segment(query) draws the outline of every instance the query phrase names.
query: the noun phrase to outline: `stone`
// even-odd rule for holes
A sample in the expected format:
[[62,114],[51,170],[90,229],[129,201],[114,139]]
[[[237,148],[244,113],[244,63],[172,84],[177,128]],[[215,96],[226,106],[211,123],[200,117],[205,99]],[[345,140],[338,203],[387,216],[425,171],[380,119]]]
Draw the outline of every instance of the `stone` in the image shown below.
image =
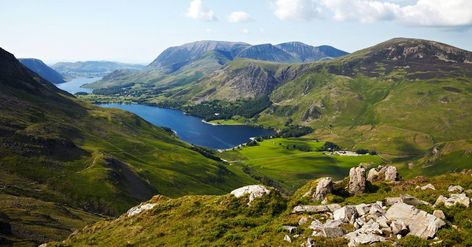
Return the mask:
[[360,233],[352,234],[355,232],[348,234],[344,236],[349,240],[348,246],[353,247],[353,246],[370,244],[378,242],[382,242],[385,241],[385,238],[371,233]]
[[320,236],[333,238],[337,237],[341,237],[345,234],[341,226],[343,222],[339,220],[329,220],[324,224],[323,224],[317,220],[314,220],[311,224],[309,228],[314,230],[312,235],[315,236]]
[[315,193],[313,196],[315,200],[317,200],[322,201],[326,199],[327,194],[331,193],[333,190],[333,181],[331,177],[326,177],[320,179],[317,185]]
[[151,210],[153,208],[158,204],[156,203],[143,203],[139,205],[132,208],[127,211],[127,216],[130,217],[141,213],[145,211]]
[[390,225],[392,232],[392,234],[396,235],[405,236],[409,231],[409,230],[406,224],[401,220],[394,220],[396,221],[392,221]]
[[398,169],[394,166],[386,166],[385,173],[385,181],[397,181],[399,177],[397,170]]
[[307,238],[306,247],[313,247],[314,246],[314,242],[312,238]]
[[433,215],[440,219],[445,220],[446,218],[446,217],[443,211],[441,210],[434,210]]
[[339,204],[329,204],[327,205],[299,205],[294,207],[292,211],[292,213],[312,213],[316,214],[320,213],[333,212],[337,209],[341,207],[340,206]]
[[448,187],[448,192],[455,193],[460,193],[464,191],[463,187],[459,185],[453,186],[452,185]]
[[419,188],[422,190],[428,190],[428,189],[432,190],[436,190],[434,186],[432,184],[429,184],[425,185]]
[[316,220],[313,220],[308,228],[313,229],[311,230],[316,230],[320,229],[323,225],[319,220],[315,219]]
[[421,238],[426,239],[434,237],[439,228],[445,225],[445,222],[437,217],[422,210],[417,209],[413,206],[401,202],[395,204],[388,209],[385,215],[390,221],[394,221],[399,220],[404,222],[410,230],[410,234],[417,236]]
[[238,198],[249,195],[249,200],[248,205],[255,199],[263,196],[270,193],[269,189],[262,185],[248,185],[250,186],[245,186],[231,191],[231,194]]
[[293,226],[285,225],[281,227],[283,228],[283,229],[287,231],[291,234],[295,233],[297,231],[297,227]]
[[354,224],[355,220],[357,217],[358,216],[356,208],[353,206],[345,206],[343,207],[338,209],[333,212],[333,216],[334,220],[339,220],[345,223],[349,223]]
[[300,218],[298,222],[298,225],[304,225],[308,222],[308,218],[303,216],[303,217]]
[[461,193],[463,194],[451,194],[449,198],[446,197],[441,195],[439,196],[434,205],[436,206],[440,204],[444,204],[445,207],[451,207],[455,205],[462,205],[466,207],[469,207],[470,205],[470,198],[467,197],[465,193]]
[[401,202],[405,203],[406,204],[415,206],[422,205],[429,205],[431,204],[427,202],[422,200],[418,199],[417,198],[407,194],[400,196]]
[[365,214],[369,213],[371,206],[370,204],[366,204],[362,203],[363,204],[356,205],[355,207],[358,215],[361,216],[365,215]]
[[290,243],[292,242],[290,236],[286,235],[284,237],[284,241],[286,241]]
[[357,194],[362,193],[365,191],[366,183],[366,179],[365,168],[361,166],[357,167],[354,167],[350,169],[349,178],[348,190],[350,194]]
[[382,181],[395,181],[399,180],[399,177],[396,166],[383,166],[381,165],[376,168],[373,168],[369,170],[367,177],[367,181],[371,182]]
[[385,211],[379,204],[375,203],[371,205],[369,212],[370,215],[381,216],[379,215],[384,215],[385,213]]

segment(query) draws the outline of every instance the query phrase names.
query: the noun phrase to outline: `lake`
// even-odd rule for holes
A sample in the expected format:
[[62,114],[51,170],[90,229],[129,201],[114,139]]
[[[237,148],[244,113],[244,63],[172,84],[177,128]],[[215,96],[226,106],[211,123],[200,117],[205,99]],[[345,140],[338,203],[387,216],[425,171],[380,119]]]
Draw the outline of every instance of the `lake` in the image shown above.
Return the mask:
[[82,85],[95,82],[101,79],[101,77],[95,77],[91,78],[75,78],[71,80],[64,83],[58,84],[56,84],[57,87],[72,94],[74,94],[80,92],[91,93],[93,89],[83,88],[81,87]]
[[[201,118],[188,115],[178,110],[168,109],[159,107],[136,104],[101,104],[98,106],[109,108],[119,108],[133,113],[141,117],[151,123],[157,126],[170,128],[176,133],[178,137],[187,142],[196,145],[216,149],[226,149],[234,147],[240,144],[245,143],[252,137],[263,136],[274,134],[274,131],[262,128],[240,125],[214,125],[203,122]],[[91,93],[91,89],[84,88],[80,87],[85,84],[97,81],[102,78],[97,77],[95,78],[77,78],[67,82],[56,85],[61,89],[73,94],[80,92],[84,92]]]
[[184,114],[182,111],[138,104],[100,104],[99,106],[110,108],[117,108],[132,112],[155,125],[169,128],[176,132],[177,136],[187,142],[195,145],[217,149],[224,149],[231,148],[248,141],[250,137],[263,136],[274,134],[274,131],[262,128],[240,125],[214,125],[203,122],[200,118]]

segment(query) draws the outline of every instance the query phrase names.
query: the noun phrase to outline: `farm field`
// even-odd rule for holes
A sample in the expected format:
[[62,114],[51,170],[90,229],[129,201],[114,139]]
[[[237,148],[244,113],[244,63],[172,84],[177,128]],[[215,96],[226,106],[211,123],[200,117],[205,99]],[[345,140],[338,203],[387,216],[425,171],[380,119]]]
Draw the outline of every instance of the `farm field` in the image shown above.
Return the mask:
[[382,157],[375,155],[347,156],[333,155],[329,152],[321,151],[325,142],[317,141],[312,139],[294,138],[275,138],[260,142],[255,146],[248,146],[230,151],[223,152],[220,156],[233,165],[237,166],[241,166],[244,171],[261,180],[270,181],[273,185],[282,189],[286,192],[291,193],[310,180],[318,177],[329,176],[336,178],[342,178],[348,174],[350,168],[359,165],[359,163],[367,163],[373,165],[383,164]]

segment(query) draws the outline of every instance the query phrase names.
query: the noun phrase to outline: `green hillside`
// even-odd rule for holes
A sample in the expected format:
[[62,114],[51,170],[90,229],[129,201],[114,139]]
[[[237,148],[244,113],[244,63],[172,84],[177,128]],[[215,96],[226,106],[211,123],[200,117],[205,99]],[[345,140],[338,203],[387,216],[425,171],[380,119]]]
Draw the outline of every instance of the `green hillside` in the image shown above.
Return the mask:
[[[152,208],[133,215],[123,215],[116,219],[102,221],[84,228],[61,243],[50,243],[47,247],[58,246],[180,246],[305,246],[309,242],[314,246],[347,246],[348,240],[340,236],[336,237],[312,236],[314,232],[311,222],[319,221],[323,222],[329,220],[329,213],[292,213],[293,208],[298,205],[319,205],[319,202],[310,200],[306,193],[315,188],[319,181],[314,180],[309,182],[290,197],[283,197],[276,190],[253,200],[248,206],[248,195],[238,198],[230,194],[219,196],[187,196],[174,199],[158,196],[147,202]],[[403,195],[409,195],[432,204],[415,206],[431,214],[435,209],[441,209],[444,213],[447,224],[438,230],[434,239],[427,240],[411,235],[396,237],[386,237],[386,242],[373,244],[372,246],[407,246],[411,247],[436,245],[441,246],[468,246],[472,240],[472,229],[470,223],[472,215],[472,208],[459,205],[447,208],[440,205],[432,207],[439,195],[448,195],[448,185],[460,185],[467,189],[471,189],[472,179],[470,172],[449,174],[430,178],[420,177],[411,180],[392,182],[374,182],[368,192],[352,196],[339,194],[347,180],[336,186],[335,192],[327,196],[329,203],[338,202],[340,206],[373,203],[379,202],[385,205],[387,198]],[[344,232],[356,229],[352,224],[346,223],[341,226]],[[436,189],[424,191],[415,187],[430,184]],[[290,231],[285,227],[292,227]]]
[[[32,73],[20,64],[15,57],[4,50],[0,50],[0,153],[0,195],[7,198],[18,197],[18,204],[7,204],[0,206],[0,213],[5,214],[8,222],[14,229],[9,238],[26,240],[38,243],[62,238],[78,226],[96,220],[97,217],[81,211],[111,215],[116,215],[157,193],[169,196],[179,196],[187,194],[222,194],[242,185],[254,182],[240,171],[229,167],[207,152],[178,140],[171,131],[156,127],[133,114],[121,110],[100,108],[80,101]],[[76,218],[73,213],[58,217],[56,228],[61,230],[44,232],[49,220],[26,220],[35,215],[34,211],[22,210],[23,202],[37,204],[41,215],[54,217],[61,214],[60,210],[67,210],[65,206],[75,208],[85,215],[75,222],[69,222]],[[27,235],[23,233],[21,223],[26,221],[32,226]],[[57,203],[57,206],[42,210],[40,205]]]

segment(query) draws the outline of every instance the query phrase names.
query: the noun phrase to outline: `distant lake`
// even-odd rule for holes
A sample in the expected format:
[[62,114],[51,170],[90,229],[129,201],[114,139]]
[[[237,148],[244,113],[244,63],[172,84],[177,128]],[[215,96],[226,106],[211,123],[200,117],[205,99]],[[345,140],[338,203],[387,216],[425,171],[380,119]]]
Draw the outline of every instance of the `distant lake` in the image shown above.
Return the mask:
[[56,84],[57,87],[72,94],[74,94],[80,92],[91,93],[93,89],[83,88],[81,87],[82,85],[95,82],[101,79],[101,77],[93,77],[91,78],[75,78],[72,80],[60,84]]
[[214,125],[203,122],[200,118],[184,114],[182,111],[138,104],[100,104],[99,106],[110,108],[119,108],[134,113],[151,123],[155,125],[169,128],[176,132],[177,136],[183,140],[192,144],[217,149],[224,149],[231,148],[248,141],[250,137],[264,136],[274,134],[272,130],[254,127],[239,125]]

